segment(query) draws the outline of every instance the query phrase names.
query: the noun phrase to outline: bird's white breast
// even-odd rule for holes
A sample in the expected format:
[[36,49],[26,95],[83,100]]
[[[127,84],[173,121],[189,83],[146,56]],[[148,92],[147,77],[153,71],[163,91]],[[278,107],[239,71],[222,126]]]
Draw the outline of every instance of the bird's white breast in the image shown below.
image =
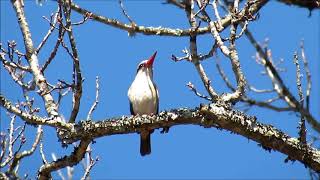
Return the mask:
[[142,72],[137,74],[135,79],[131,85],[128,92],[128,96],[133,108],[134,114],[141,114],[139,115],[146,114],[156,114],[157,108],[157,101],[158,103],[157,96],[157,90],[152,81],[144,72]]

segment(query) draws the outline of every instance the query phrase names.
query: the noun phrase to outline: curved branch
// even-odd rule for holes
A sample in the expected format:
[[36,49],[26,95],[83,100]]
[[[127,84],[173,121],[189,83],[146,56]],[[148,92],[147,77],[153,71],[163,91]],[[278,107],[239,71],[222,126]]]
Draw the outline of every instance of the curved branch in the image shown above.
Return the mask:
[[40,117],[36,115],[32,115],[28,113],[21,110],[15,106],[1,94],[0,95],[0,106],[4,108],[9,112],[14,114],[18,116],[23,120],[30,124],[47,125],[53,127],[65,129],[72,130],[72,124],[63,122],[61,119],[61,118],[56,117],[52,118],[47,118],[47,119]]
[[[206,34],[210,33],[210,28],[208,27],[199,27],[195,32],[193,28],[185,29],[180,29],[176,28],[176,29],[161,27],[149,27],[141,26],[134,24],[126,24],[119,21],[115,19],[113,19],[96,14],[82,8],[73,2],[71,5],[71,9],[79,13],[80,14],[84,15],[89,13],[90,14],[92,19],[94,20],[105,24],[117,28],[130,32],[141,33],[145,35],[149,35],[170,36],[178,37],[183,36],[189,36],[191,32],[192,33],[199,35]],[[257,13],[260,9],[262,7],[269,1],[266,0],[258,0],[250,9],[250,13],[253,14]],[[232,18],[230,14],[220,20],[222,27],[217,30],[220,32],[224,30],[224,29],[230,25]],[[238,13],[240,17],[247,13],[246,10],[243,10]],[[243,21],[242,17],[236,21]]]
[[87,148],[91,141],[89,140],[82,140],[79,145],[79,146],[75,148],[73,152],[69,156],[65,156],[57,160],[47,164],[45,164],[42,166],[40,168],[38,176],[38,179],[43,180],[50,179],[51,177],[51,172],[54,171],[61,169],[68,166],[71,167],[77,164],[78,164],[79,161],[83,159],[86,152]]
[[119,118],[113,118],[98,122],[92,121],[82,121],[75,125],[75,131],[71,132],[65,131],[59,134],[60,139],[65,143],[72,143],[84,138],[94,139],[99,137],[120,134],[138,133],[144,128],[152,129],[163,128],[179,125],[197,125],[205,127],[215,127],[219,129],[221,128],[235,133],[255,141],[268,150],[275,150],[284,154],[288,155],[290,159],[298,160],[307,166],[320,173],[320,152],[311,146],[300,143],[297,138],[293,138],[281,131],[270,125],[266,125],[258,122],[255,117],[249,116],[243,113],[220,104],[211,104],[209,105],[203,105],[199,108],[193,109],[180,108],[162,112],[158,115],[149,116],[145,115],[141,116],[131,116],[127,117],[123,116]]

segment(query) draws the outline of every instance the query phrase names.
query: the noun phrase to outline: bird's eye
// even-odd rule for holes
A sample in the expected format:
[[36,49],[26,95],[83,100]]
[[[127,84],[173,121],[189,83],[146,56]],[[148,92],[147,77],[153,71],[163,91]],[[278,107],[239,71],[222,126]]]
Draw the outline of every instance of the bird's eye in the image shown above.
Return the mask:
[[141,64],[140,63],[139,68],[144,67],[144,64]]

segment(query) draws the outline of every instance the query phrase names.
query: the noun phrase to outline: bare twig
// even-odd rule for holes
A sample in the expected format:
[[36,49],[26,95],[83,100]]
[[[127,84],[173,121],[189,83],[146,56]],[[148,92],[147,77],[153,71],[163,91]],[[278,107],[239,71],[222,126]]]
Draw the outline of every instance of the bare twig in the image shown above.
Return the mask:
[[[294,54],[293,60],[296,67],[296,83],[298,91],[300,101],[301,108],[303,108],[303,104],[304,100],[302,87],[301,80],[301,75],[302,77],[300,70],[300,66],[298,56],[296,52]],[[301,114],[301,118],[299,124],[299,140],[304,144],[306,144],[306,132],[305,119],[303,114]]]
[[[206,73],[198,58],[199,58],[197,51],[197,44],[196,39],[197,41],[197,35],[194,33],[190,33],[190,38],[189,43],[190,41],[190,46],[189,48],[191,53],[191,59],[204,85],[212,100],[215,101],[218,99],[218,95],[215,91],[211,85],[211,82]],[[186,6],[185,10],[191,27],[196,30],[197,29],[197,25],[195,17],[193,10],[194,6],[193,0],[187,0],[186,2]]]
[[136,25],[135,21],[130,17],[124,7],[123,2],[122,0],[119,0],[119,2],[122,12],[127,19],[128,19],[130,23],[134,26]]
[[5,53],[0,53],[0,58],[4,66],[10,66],[10,68],[19,69],[23,71],[31,72],[31,70],[29,66],[24,66],[15,62],[9,61],[5,58]]
[[304,43],[302,40],[300,45],[301,51],[301,56],[304,64],[304,68],[306,73],[307,84],[306,95],[306,107],[309,112],[310,106],[310,100],[311,84],[312,84],[311,77],[311,73],[309,68],[308,61],[305,55],[304,47]]
[[13,172],[14,168],[16,168],[21,160],[24,158],[33,154],[40,141],[40,140],[42,137],[43,132],[42,127],[43,126],[39,125],[37,130],[37,134],[34,142],[30,150],[26,150],[20,153],[16,153],[13,159],[13,161],[9,169],[9,172]]
[[78,51],[76,45],[75,39],[73,34],[71,20],[70,18],[71,14],[71,1],[69,0],[65,0],[63,4],[60,0],[60,4],[63,6],[65,19],[66,21],[66,28],[70,30],[67,32],[69,39],[72,51],[73,59],[73,67],[74,71],[73,72],[73,76],[75,87],[73,90],[74,91],[73,96],[73,106],[71,114],[69,120],[71,123],[75,122],[77,115],[79,111],[82,93],[82,81],[83,81],[80,67],[80,63]]
[[[59,170],[61,169],[57,170],[58,175],[60,176],[61,180],[65,180],[65,179],[64,175],[63,175],[61,170]],[[56,155],[54,154],[56,153],[51,153],[51,156],[53,160],[54,161],[58,160],[57,159]]]
[[14,115],[12,116],[11,117],[9,132],[9,138],[8,151],[8,155],[5,161],[1,163],[0,167],[2,168],[4,167],[12,160],[14,152],[13,154],[14,139],[13,141],[14,137],[14,125],[16,118],[16,116]]
[[94,160],[92,157],[92,150],[90,144],[87,149],[87,162],[84,164],[85,172],[82,178],[81,179],[81,180],[85,180],[89,179],[88,176],[89,178],[89,174],[94,165],[99,161],[99,157],[96,157]]
[[0,95],[0,106],[4,107],[7,111],[12,113],[20,117],[20,118],[28,123],[41,125],[46,125],[51,126],[56,128],[58,127],[63,129],[67,129],[71,130],[73,127],[73,125],[68,123],[66,123],[59,117],[57,117],[43,118],[36,115],[32,115],[23,111],[16,107],[8,100],[1,94]]
[[50,22],[50,27],[47,33],[44,37],[40,44],[38,46],[36,50],[36,52],[38,55],[41,49],[47,41],[50,36],[55,28],[55,24],[56,25],[59,12],[59,6],[57,12],[55,12],[55,13],[51,15]]
[[258,89],[253,86],[249,85],[248,88],[249,86],[249,90],[257,93],[268,93],[275,92],[275,90],[273,89]]
[[217,0],[213,0],[213,2],[211,3],[213,7],[214,13],[217,20],[218,29],[221,29],[222,28],[222,24],[221,19],[217,6]]
[[80,21],[75,23],[72,23],[72,26],[82,25],[83,24],[90,19],[91,19],[91,13],[87,13],[83,16],[83,20]]
[[46,159],[43,149],[43,142],[42,144],[43,139],[41,138],[39,146],[39,149],[43,163],[43,164],[47,164],[48,162]]
[[189,88],[189,89],[195,93],[195,95],[201,98],[208,100],[208,101],[212,101],[212,99],[210,97],[203,95],[199,93],[191,82],[190,82],[186,84]]
[[[64,32],[65,34],[65,28],[64,30],[63,25],[61,22],[59,26],[59,31],[57,40],[53,49],[51,53],[50,54],[49,58],[48,58],[43,66],[42,65],[41,72],[43,73],[55,57],[57,52],[60,45],[63,40]],[[61,20],[62,13],[60,8],[59,11],[58,18],[60,18]]]
[[260,61],[263,65],[265,67],[266,71],[272,82],[274,88],[278,94],[293,110],[294,111],[298,112],[305,117],[307,121],[313,128],[315,130],[320,133],[320,124],[312,115],[307,109],[301,107],[300,102],[296,99],[285,85],[283,81],[275,68],[271,62],[270,62],[267,54],[257,42],[249,30],[248,29],[244,32],[251,43],[256,49],[260,57]]
[[266,101],[259,101],[252,99],[246,98],[248,97],[243,97],[241,100],[241,101],[246,103],[250,106],[254,105],[260,107],[269,109],[279,112],[287,111],[291,111],[295,110],[293,108],[288,106],[286,107],[280,107],[270,104],[270,102]]
[[92,116],[93,111],[95,110],[99,102],[99,78],[100,77],[96,76],[96,93],[95,100],[89,111],[88,115],[87,116],[87,120],[90,120]]

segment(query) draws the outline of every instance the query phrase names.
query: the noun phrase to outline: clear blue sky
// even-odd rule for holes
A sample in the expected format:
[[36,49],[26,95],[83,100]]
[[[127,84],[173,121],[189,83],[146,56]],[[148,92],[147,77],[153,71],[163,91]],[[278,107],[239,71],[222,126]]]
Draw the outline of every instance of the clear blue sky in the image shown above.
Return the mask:
[[[139,138],[138,134],[122,135],[98,138],[93,146],[93,154],[100,157],[100,161],[96,164],[91,173],[93,179],[147,179],[154,178],[187,179],[250,178],[279,179],[308,178],[308,172],[301,163],[297,162],[284,163],[286,156],[277,152],[268,152],[259,147],[257,143],[237,135],[215,129],[208,129],[191,126],[178,126],[171,128],[168,134],[160,134],[158,129],[152,135],[152,154],[142,158],[139,153]],[[191,63],[185,62],[174,63],[171,59],[171,54],[182,55],[181,50],[188,46],[189,38],[146,36],[138,34],[134,37],[128,37],[127,32],[113,28],[97,22],[91,21],[73,29],[79,52],[82,72],[85,79],[80,113],[77,120],[85,119],[95,97],[95,76],[100,76],[100,102],[97,109],[93,115],[93,119],[98,120],[130,114],[127,96],[127,90],[134,77],[137,65],[140,61],[149,57],[154,51],[158,51],[154,69],[154,77],[160,91],[160,110],[167,110],[180,107],[195,107],[204,102],[193,94],[185,85],[189,81],[193,82],[200,91],[204,92],[201,81]],[[319,108],[319,63],[320,57],[319,38],[319,11],[315,11],[308,17],[308,10],[284,5],[273,1],[265,6],[260,12],[260,17],[257,21],[250,24],[249,28],[260,42],[267,38],[275,61],[283,57],[284,61],[282,67],[287,68],[287,72],[281,74],[290,89],[296,93],[295,80],[295,68],[292,62],[293,52],[299,50],[300,39],[304,39],[306,52],[313,77],[313,84],[311,106],[315,118],[320,119]],[[189,27],[185,12],[170,5],[163,5],[161,1],[125,1],[125,6],[129,14],[139,25],[187,28]],[[256,65],[253,58],[255,51],[246,38],[242,37],[237,43],[242,67],[250,84],[260,89],[271,88],[271,82],[264,76],[260,74],[262,67]],[[45,2],[43,6],[36,5],[35,0],[25,1],[25,9],[35,46],[37,46],[47,32],[48,24],[41,16],[49,16],[56,8],[55,2]],[[293,136],[297,136],[298,118],[292,113],[278,113],[253,107],[247,114],[258,116],[260,122],[271,124]],[[10,1],[1,0],[1,42],[5,44],[9,40],[16,40],[19,50],[24,51],[23,43],[20,30]],[[51,84],[55,84],[58,79],[71,80],[72,62],[63,48],[59,48],[59,53],[45,74]],[[106,16],[127,22],[121,11],[117,1],[77,1],[82,7]],[[58,142],[53,128],[45,128],[44,139],[44,149],[48,159],[52,160],[50,154],[54,152],[58,155],[68,155],[73,148],[63,149]],[[15,101],[22,98],[21,91],[1,65],[1,92],[11,100]],[[35,177],[37,169],[42,163],[38,150],[35,155],[22,161],[19,174],[29,173],[29,177]],[[227,91],[215,67],[215,59],[211,58],[203,63],[213,82],[213,86],[221,92]],[[48,58],[56,38],[57,32],[55,32],[39,55],[40,65]],[[199,37],[199,52],[206,53],[213,43],[213,38],[209,35]],[[61,112],[65,117],[69,117],[71,106],[71,96],[69,95],[62,101]],[[229,62],[219,52],[219,57],[230,79],[234,79],[230,69]],[[36,129],[32,127],[27,127],[27,149],[32,143]],[[1,108],[1,131],[5,131],[8,126],[8,118]],[[80,164],[76,169],[75,176],[82,177],[82,168]],[[34,93],[43,114],[43,104],[40,98]],[[82,20],[81,16],[73,13],[72,17],[74,21]],[[313,131],[309,131],[309,135],[314,135]],[[268,97],[259,96],[263,99]]]

